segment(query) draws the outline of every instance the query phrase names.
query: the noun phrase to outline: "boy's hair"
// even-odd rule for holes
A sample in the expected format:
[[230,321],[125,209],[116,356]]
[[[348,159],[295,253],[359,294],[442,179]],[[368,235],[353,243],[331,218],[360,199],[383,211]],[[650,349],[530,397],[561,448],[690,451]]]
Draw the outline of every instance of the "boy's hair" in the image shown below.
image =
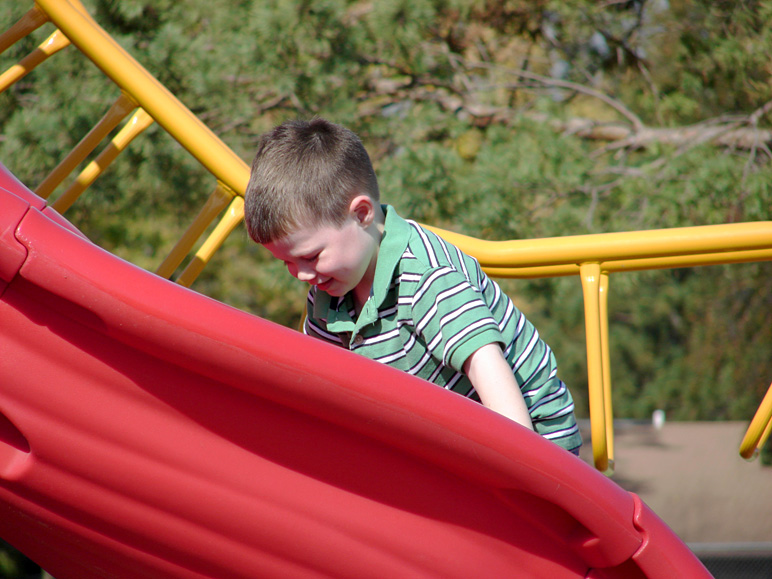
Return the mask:
[[249,236],[256,242],[262,244],[277,240],[291,233],[301,226],[320,224],[340,226],[345,220],[350,202],[358,194],[367,194],[377,203],[379,199],[378,183],[369,157],[360,139],[350,130],[320,118],[309,121],[290,121],[283,123],[261,137],[251,169],[251,174],[245,195],[245,220]]

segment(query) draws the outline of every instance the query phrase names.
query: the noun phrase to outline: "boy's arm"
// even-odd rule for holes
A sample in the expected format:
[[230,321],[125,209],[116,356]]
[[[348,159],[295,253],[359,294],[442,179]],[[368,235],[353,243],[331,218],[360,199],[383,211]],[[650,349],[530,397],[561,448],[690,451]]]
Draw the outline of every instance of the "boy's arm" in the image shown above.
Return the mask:
[[463,370],[479,395],[483,405],[499,413],[532,430],[533,427],[527,407],[519,386],[509,365],[504,356],[498,343],[490,343],[480,348],[468,357],[463,366]]

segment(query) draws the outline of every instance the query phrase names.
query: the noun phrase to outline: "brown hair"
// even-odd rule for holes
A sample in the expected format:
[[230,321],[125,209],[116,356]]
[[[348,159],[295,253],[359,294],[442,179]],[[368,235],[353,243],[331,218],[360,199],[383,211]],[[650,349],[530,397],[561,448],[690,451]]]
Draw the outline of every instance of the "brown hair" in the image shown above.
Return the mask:
[[375,202],[379,202],[379,191],[376,177],[369,157],[360,139],[351,130],[320,118],[309,121],[290,121],[283,123],[261,137],[251,170],[251,174],[245,195],[245,220],[249,236],[257,243],[266,243],[280,239],[303,225],[314,224],[343,225],[350,202],[357,194],[368,194]]

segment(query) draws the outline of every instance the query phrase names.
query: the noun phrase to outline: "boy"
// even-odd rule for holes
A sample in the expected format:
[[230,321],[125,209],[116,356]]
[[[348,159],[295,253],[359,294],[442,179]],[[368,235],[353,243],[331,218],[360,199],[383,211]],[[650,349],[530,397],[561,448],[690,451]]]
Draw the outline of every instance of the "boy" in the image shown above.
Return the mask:
[[378,183],[371,162],[359,138],[352,131],[319,118],[307,122],[290,120],[261,137],[245,196],[245,220],[250,237],[284,262],[293,276],[310,284],[304,333],[398,368],[477,401],[577,454],[581,443],[569,391],[557,376],[554,356],[533,327],[494,282],[482,272],[477,261],[414,222],[402,219],[392,207],[380,204]]

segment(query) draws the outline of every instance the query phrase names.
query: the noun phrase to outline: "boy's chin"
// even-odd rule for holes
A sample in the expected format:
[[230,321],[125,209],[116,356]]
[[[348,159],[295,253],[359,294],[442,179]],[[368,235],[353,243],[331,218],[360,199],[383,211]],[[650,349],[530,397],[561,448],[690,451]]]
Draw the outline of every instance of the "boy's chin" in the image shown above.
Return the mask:
[[339,283],[337,284],[332,284],[326,288],[324,287],[317,286],[317,291],[322,291],[326,293],[332,297],[336,297],[341,298],[353,290],[353,288],[348,288]]
[[341,288],[334,281],[330,280],[330,281],[317,285],[316,287],[318,291],[322,291],[330,295],[335,297],[339,297],[346,294],[345,292],[341,293]]

